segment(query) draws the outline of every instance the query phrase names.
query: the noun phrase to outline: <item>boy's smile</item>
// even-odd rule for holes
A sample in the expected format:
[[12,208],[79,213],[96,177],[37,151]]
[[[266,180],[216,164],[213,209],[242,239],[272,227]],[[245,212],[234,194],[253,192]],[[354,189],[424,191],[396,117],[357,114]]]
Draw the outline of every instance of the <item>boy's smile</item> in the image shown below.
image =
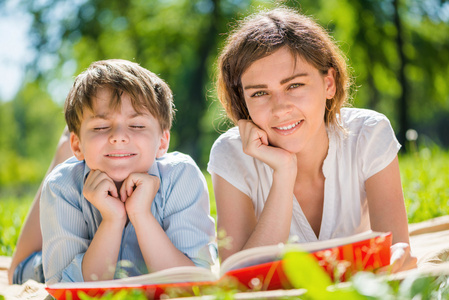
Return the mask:
[[83,113],[79,136],[74,133],[71,134],[71,141],[72,151],[79,160],[85,160],[90,169],[103,171],[117,183],[123,182],[131,173],[146,173],[154,162],[155,158],[160,157],[165,154],[168,148],[170,135],[168,130],[162,132],[158,120],[145,109],[138,113],[133,107],[129,95],[124,92],[121,96],[121,104],[115,109],[111,108],[110,101],[112,94],[110,89],[104,88],[99,90],[93,100],[93,111],[86,109]]

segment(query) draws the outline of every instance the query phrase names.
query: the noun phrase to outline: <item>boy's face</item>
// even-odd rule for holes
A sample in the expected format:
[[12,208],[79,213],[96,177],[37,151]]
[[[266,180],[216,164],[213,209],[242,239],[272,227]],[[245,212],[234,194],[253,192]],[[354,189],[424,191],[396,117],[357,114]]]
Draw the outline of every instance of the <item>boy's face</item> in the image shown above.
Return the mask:
[[86,109],[83,113],[79,136],[71,132],[71,148],[78,160],[85,160],[90,169],[105,172],[114,182],[122,182],[132,173],[146,173],[154,162],[155,158],[160,157],[167,152],[170,136],[168,129],[162,133],[158,120],[146,110],[141,113],[136,112],[132,105],[128,94],[123,93],[120,106],[114,110],[110,108],[110,101],[112,94],[110,89],[104,88],[98,90],[97,94],[93,101],[93,112]]

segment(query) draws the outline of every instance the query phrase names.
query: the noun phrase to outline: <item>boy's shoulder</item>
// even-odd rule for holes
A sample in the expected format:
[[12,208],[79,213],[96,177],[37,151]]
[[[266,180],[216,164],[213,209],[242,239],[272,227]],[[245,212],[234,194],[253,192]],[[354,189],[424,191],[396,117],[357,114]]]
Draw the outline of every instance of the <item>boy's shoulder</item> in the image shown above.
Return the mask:
[[193,182],[195,178],[202,178],[202,173],[201,171],[195,162],[189,155],[179,152],[170,152],[155,160],[155,162],[151,168],[149,172],[150,175],[158,176],[161,180],[162,186],[169,185],[174,182],[185,181]]
[[159,165],[168,165],[189,164],[195,164],[194,160],[187,154],[186,154],[176,151],[172,152],[169,152],[165,154],[161,157],[156,159],[156,163]]
[[170,152],[155,160],[155,164],[159,171],[164,171],[164,173],[170,172],[170,173],[178,169],[182,169],[192,167],[196,169],[199,169],[193,158],[186,154],[176,151],[174,152]]
[[71,180],[75,181],[79,181],[83,182],[83,178],[86,171],[86,166],[84,161],[79,161],[76,157],[72,156],[65,161],[55,167],[50,173],[47,177],[46,181],[51,182],[57,182],[64,181],[67,185]]

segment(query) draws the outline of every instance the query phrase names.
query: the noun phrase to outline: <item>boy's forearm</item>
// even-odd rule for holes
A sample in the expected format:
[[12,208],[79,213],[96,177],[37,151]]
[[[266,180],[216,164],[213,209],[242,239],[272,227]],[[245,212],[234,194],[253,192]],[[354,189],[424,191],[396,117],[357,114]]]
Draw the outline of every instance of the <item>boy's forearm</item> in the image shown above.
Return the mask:
[[100,225],[89,247],[84,256],[82,264],[82,270],[84,281],[107,280],[113,279],[115,272],[121,241],[123,229],[125,224],[121,221],[109,222],[103,220]]
[[194,266],[194,263],[185,255],[175,247],[153,215],[151,215],[144,218],[137,218],[132,220],[136,233],[139,245],[149,272],[153,272],[173,267],[182,266]]

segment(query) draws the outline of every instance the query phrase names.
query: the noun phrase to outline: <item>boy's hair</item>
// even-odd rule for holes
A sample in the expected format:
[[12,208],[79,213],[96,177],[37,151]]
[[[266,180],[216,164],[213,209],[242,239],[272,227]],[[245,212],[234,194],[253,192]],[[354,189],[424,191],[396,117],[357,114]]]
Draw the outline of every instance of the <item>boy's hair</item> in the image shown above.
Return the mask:
[[140,112],[147,110],[157,119],[162,130],[170,130],[174,114],[173,95],[168,85],[156,75],[138,64],[126,60],[112,59],[94,62],[83,72],[77,76],[71,89],[66,99],[64,108],[66,121],[70,132],[73,132],[79,136],[79,132],[85,109],[93,110],[93,100],[99,88],[109,88],[112,92],[112,96],[110,104],[111,108],[115,109],[119,107],[121,103],[121,95],[125,92],[130,96],[132,105],[136,112]]
[[217,89],[218,97],[230,119],[236,124],[239,119],[250,119],[249,113],[245,103],[241,79],[242,75],[252,63],[273,53],[283,47],[287,47],[295,57],[299,56],[318,69],[321,74],[327,74],[329,68],[334,68],[336,72],[336,93],[332,99],[328,99],[326,103],[326,109],[324,118],[327,125],[331,124],[339,126],[337,119],[341,107],[347,102],[350,80],[345,58],[330,36],[323,28],[310,18],[299,13],[292,9],[283,7],[272,10],[259,12],[244,19],[228,38],[226,44],[218,60],[218,68]]

